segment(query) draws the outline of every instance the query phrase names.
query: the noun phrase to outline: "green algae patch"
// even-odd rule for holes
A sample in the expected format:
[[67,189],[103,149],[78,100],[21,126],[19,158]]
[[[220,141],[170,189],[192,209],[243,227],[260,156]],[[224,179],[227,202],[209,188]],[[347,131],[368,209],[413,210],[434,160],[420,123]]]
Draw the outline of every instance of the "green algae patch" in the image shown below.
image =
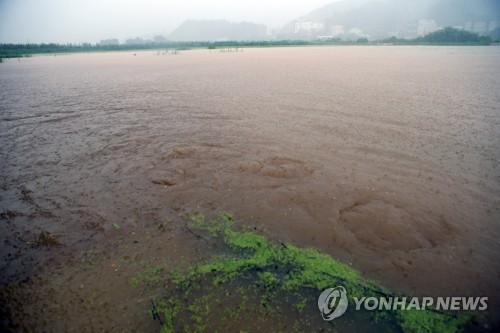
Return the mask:
[[411,310],[406,310],[397,312],[400,324],[404,332],[421,333],[429,332],[450,333],[454,333],[460,331],[459,328],[463,327],[470,319],[470,317],[466,315],[455,315],[457,314],[444,315],[443,313],[431,311]]
[[[165,294],[155,304],[156,317],[160,322],[162,332],[261,331],[292,332],[333,330],[339,332],[357,331],[362,329],[374,331],[419,333],[428,332],[459,332],[469,319],[468,315],[439,312],[431,308],[424,310],[355,310],[354,297],[398,297],[375,282],[362,277],[358,271],[314,249],[303,249],[290,244],[275,242],[248,230],[236,230],[233,216],[223,212],[216,220],[206,221],[202,214],[185,214],[189,231],[201,239],[215,243],[220,251],[209,260],[198,264],[186,271],[165,274],[159,269],[140,275],[133,282],[134,286],[142,281],[162,283],[165,287]],[[342,285],[346,290],[350,307],[343,316],[333,321],[324,321],[318,309],[317,300],[322,290]]]

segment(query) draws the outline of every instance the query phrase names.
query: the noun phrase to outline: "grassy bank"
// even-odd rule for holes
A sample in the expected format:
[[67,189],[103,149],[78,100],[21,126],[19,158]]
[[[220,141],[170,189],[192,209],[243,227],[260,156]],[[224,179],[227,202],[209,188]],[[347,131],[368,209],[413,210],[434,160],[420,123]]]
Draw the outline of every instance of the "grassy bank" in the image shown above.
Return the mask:
[[[247,230],[236,230],[233,218],[228,214],[223,213],[214,221],[206,221],[202,214],[186,214],[186,228],[201,241],[211,242],[219,253],[210,260],[198,264],[186,271],[168,274],[159,266],[139,274],[131,282],[134,287],[145,284],[162,285],[164,294],[151,300],[153,317],[160,322],[162,332],[245,331],[323,331],[335,327],[336,331],[349,331],[360,329],[390,332],[459,332],[472,316],[468,314],[438,311],[430,307],[424,310],[390,310],[354,311],[354,297],[382,297],[386,298],[398,296],[375,282],[367,279],[354,269],[313,249],[302,249],[290,244],[270,240]],[[333,321],[324,321],[319,313],[317,299],[322,290],[342,285],[346,289],[350,307],[344,316]]]

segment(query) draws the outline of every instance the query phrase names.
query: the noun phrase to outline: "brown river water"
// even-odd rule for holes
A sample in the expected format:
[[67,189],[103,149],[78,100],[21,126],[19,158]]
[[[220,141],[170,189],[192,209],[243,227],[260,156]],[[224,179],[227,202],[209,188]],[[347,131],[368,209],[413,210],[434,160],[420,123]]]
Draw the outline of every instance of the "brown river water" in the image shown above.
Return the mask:
[[0,276],[3,292],[3,307],[19,331],[156,331],[160,327],[147,316],[149,298],[159,291],[130,287],[130,279],[143,269],[158,264],[177,269],[208,256],[208,248],[182,227],[181,211],[198,211],[210,217],[222,211],[232,212],[239,224],[265,231],[277,239],[306,247],[315,247],[348,264],[392,290],[418,296],[489,296],[489,322],[499,322],[500,318],[500,47],[361,47],[251,48],[232,52],[201,50],[181,51],[175,55],[155,52],[83,54],[12,59],[0,64]]

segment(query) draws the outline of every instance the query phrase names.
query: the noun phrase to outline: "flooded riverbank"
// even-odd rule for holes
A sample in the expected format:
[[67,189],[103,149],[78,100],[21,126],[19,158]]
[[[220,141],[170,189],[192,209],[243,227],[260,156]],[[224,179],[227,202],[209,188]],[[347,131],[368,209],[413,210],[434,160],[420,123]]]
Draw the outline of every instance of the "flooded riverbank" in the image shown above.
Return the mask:
[[[119,327],[132,329],[131,322],[139,322],[143,330],[153,330],[155,323],[136,321],[148,309],[139,290],[130,291],[130,279],[147,266],[162,264],[176,269],[207,256],[209,248],[184,229],[180,212],[197,210],[208,216],[229,210],[241,224],[268,232],[283,241],[320,249],[393,290],[414,295],[489,296],[491,306],[498,309],[500,212],[500,93],[499,47],[314,47],[309,48],[247,49],[241,52],[182,51],[176,55],[159,55],[155,52],[87,54],[10,60],[0,65],[0,117],[1,278],[4,286],[22,280],[23,287],[12,295],[17,324],[26,329],[63,327],[89,331]],[[128,308],[115,311],[120,304]]]

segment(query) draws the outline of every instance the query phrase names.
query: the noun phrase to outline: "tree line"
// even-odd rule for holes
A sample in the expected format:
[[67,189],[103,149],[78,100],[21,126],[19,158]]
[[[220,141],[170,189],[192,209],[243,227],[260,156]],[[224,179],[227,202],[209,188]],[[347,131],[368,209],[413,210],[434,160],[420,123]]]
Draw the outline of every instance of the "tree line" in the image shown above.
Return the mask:
[[156,38],[154,40],[130,39],[124,44],[120,44],[117,39],[102,40],[101,43],[63,44],[50,43],[34,44],[0,44],[0,58],[13,58],[24,57],[36,54],[50,54],[84,52],[113,51],[170,49],[181,50],[196,48],[205,48],[212,49],[234,47],[268,47],[291,46],[338,45],[362,45],[386,43],[400,45],[489,45],[491,41],[490,37],[479,36],[478,34],[449,27],[443,29],[415,39],[401,39],[394,37],[377,41],[370,41],[365,38],[360,38],[355,41],[346,41],[339,38],[330,38],[318,40],[274,40],[252,41],[227,41],[207,42],[203,41],[181,42],[169,41]]
[[424,36],[413,39],[401,39],[394,37],[384,40],[383,42],[402,45],[489,45],[492,41],[489,36],[480,36],[479,34],[471,32],[450,27],[446,27],[446,28],[433,32]]

